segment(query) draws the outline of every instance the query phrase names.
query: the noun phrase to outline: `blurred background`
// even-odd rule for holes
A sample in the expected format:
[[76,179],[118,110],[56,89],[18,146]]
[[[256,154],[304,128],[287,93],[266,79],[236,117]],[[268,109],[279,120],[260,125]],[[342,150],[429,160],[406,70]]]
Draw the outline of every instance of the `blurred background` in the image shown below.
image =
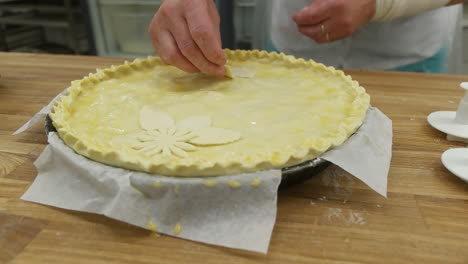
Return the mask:
[[[159,7],[159,0],[0,0],[0,51],[4,51],[61,54],[79,54],[120,57],[144,57],[155,52],[147,33],[148,24]],[[221,30],[224,48],[254,49],[265,49],[267,44],[269,23],[268,0],[218,0],[217,5],[222,18]],[[449,73],[468,74],[468,5],[464,5],[464,16],[460,18],[460,26],[453,46],[452,57],[449,67]]]

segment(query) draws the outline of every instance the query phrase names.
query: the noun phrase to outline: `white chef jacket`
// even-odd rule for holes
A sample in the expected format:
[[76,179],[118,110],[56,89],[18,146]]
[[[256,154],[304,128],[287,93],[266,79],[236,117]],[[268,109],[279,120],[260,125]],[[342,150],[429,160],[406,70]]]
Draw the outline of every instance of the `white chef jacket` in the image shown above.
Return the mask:
[[314,0],[273,0],[270,32],[273,45],[280,51],[300,57],[317,61],[328,65],[343,68],[386,70],[410,64],[421,61],[432,56],[442,49],[450,46],[454,35],[457,20],[461,11],[461,5],[446,7],[422,13],[414,16],[386,22],[370,22],[361,28],[348,38],[324,44],[317,44],[310,38],[301,34],[292,18],[293,14],[297,12]]

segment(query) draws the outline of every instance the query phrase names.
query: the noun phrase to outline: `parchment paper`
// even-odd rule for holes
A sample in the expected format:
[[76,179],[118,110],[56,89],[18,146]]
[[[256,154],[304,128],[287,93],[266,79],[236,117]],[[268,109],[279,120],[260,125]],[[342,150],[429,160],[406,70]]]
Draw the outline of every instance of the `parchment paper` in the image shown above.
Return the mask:
[[[50,133],[48,137],[49,145],[35,162],[38,172],[36,179],[21,199],[29,201],[74,210],[100,214],[138,226],[169,235],[216,245],[266,253],[276,217],[277,190],[281,179],[281,170],[273,170],[212,178],[183,178],[159,176],[112,167],[95,162],[77,154],[62,142],[56,133]],[[341,146],[326,153],[321,157],[339,166],[361,180],[381,195],[386,196],[387,178],[390,165],[392,144],[392,121],[377,109],[371,107],[361,128]],[[14,134],[22,133],[49,113],[53,103],[52,101]]]

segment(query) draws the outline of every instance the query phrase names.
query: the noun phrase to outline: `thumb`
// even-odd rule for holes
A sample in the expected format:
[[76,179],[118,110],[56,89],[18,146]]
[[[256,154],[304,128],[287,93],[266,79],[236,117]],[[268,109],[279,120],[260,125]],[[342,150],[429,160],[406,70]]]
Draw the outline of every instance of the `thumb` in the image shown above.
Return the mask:
[[299,24],[300,21],[304,21],[306,18],[308,14],[309,8],[309,6],[307,6],[302,9],[294,14],[293,16],[293,20],[297,23]]

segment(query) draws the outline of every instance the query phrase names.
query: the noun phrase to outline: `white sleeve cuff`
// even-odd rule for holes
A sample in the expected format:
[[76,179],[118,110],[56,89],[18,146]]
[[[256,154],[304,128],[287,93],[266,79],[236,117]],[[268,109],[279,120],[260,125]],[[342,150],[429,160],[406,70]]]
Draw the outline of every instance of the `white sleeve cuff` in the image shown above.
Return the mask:
[[389,21],[401,17],[411,16],[430,10],[442,7],[448,4],[451,0],[376,0],[376,11],[372,20],[375,21]]

